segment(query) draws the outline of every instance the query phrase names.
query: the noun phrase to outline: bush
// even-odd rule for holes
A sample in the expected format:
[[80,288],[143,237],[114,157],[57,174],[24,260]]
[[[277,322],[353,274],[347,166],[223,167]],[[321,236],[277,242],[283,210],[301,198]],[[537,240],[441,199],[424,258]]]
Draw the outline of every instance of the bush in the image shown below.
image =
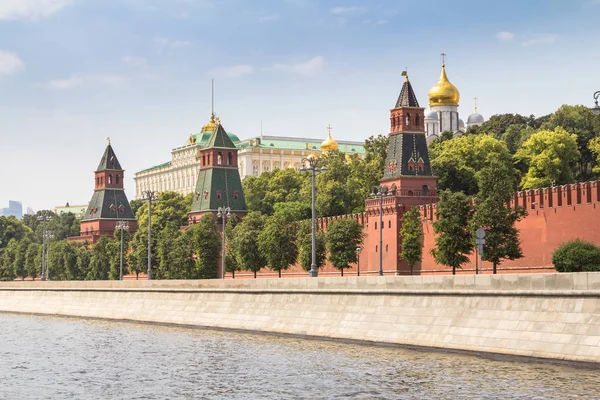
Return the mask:
[[555,269],[559,272],[577,272],[600,271],[600,248],[592,243],[577,239],[562,244],[554,251],[552,259]]

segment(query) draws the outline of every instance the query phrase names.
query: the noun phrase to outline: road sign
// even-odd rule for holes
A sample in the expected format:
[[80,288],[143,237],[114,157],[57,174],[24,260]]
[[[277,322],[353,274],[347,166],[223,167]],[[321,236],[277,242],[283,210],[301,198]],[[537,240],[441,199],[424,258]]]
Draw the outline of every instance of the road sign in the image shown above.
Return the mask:
[[482,228],[478,228],[476,231],[476,238],[479,239],[484,239],[485,237],[485,230]]

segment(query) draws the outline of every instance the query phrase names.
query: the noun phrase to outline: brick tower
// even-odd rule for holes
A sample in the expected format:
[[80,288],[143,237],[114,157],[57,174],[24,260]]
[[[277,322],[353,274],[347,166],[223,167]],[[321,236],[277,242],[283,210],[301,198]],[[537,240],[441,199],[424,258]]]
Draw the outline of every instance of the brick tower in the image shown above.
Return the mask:
[[110,139],[95,174],[95,191],[80,225],[80,237],[73,239],[79,241],[90,241],[94,244],[100,236],[112,236],[118,221],[128,221],[131,235],[137,230],[137,223],[124,190],[124,172],[110,143]]
[[402,215],[413,206],[437,202],[437,178],[432,176],[428,152],[424,122],[424,108],[420,107],[407,74],[402,74],[406,77],[395,107],[390,112],[390,124],[389,143],[385,165],[385,172],[380,184],[388,188],[383,200],[383,244],[379,249],[379,215],[380,203],[379,199],[370,199],[366,201],[366,211],[369,219],[366,245],[370,266],[379,266],[379,252],[383,251],[383,271],[394,270],[398,273],[407,273],[409,267],[404,262],[400,262],[398,256],[401,250],[399,233]]
[[238,168],[238,151],[220,123],[217,123],[214,131],[199,154],[200,167],[191,211],[188,215],[188,225],[196,224],[204,214],[211,213],[216,215],[219,207],[230,207],[231,213],[241,217],[247,213],[245,200]]

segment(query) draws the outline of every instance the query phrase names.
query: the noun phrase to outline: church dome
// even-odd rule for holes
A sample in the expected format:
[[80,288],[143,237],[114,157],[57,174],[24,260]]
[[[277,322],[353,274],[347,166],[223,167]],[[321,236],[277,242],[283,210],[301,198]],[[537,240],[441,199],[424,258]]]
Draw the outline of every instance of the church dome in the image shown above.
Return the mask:
[[439,121],[439,118],[438,113],[432,110],[428,110],[425,114],[425,118],[424,116],[425,121],[431,121],[436,120],[434,121]]
[[338,146],[337,142],[333,139],[331,135],[330,129],[329,127],[329,131],[327,139],[326,139],[322,142],[320,147],[323,152],[326,152],[334,150],[338,150]]
[[483,123],[484,121],[484,117],[480,114],[476,112],[468,116],[467,123],[469,125],[478,125]]
[[429,94],[429,100],[430,106],[437,105],[458,105],[460,98],[460,94],[458,90],[448,79],[445,69],[445,65],[443,63],[441,74],[439,79],[437,83],[430,89]]

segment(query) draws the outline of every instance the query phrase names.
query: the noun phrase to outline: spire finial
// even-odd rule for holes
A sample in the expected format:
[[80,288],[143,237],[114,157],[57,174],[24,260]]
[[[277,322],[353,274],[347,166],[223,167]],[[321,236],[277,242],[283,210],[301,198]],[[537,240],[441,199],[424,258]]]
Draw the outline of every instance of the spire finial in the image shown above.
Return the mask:
[[401,76],[404,76],[405,78],[405,82],[408,82],[408,77],[407,68],[406,66],[404,72],[403,70]]
[[445,61],[446,55],[445,53],[441,53],[442,63],[442,67],[445,67]]
[[211,114],[213,117],[214,119],[214,79],[215,78],[211,79]]
[[330,124],[328,124],[327,128],[328,132],[328,135],[331,136],[331,132],[332,128]]
[[477,102],[478,98],[476,97],[474,97],[474,112],[477,113],[478,113]]
[[107,140],[106,138],[108,145],[110,145],[110,139],[111,141],[110,137],[107,137]]

